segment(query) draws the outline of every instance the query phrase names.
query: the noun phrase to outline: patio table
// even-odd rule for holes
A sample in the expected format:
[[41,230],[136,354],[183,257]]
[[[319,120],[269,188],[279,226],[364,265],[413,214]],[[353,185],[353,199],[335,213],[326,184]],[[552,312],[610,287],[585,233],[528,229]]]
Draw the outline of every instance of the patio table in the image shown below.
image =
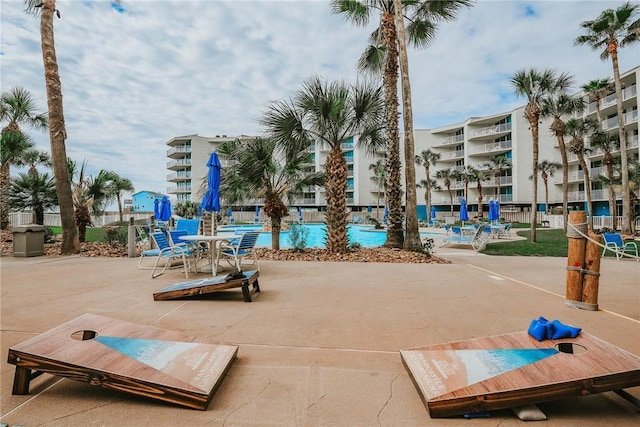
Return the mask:
[[180,239],[185,241],[198,242],[205,242],[209,245],[210,262],[210,266],[213,277],[217,275],[217,269],[215,263],[215,257],[219,246],[221,242],[228,241],[235,239],[240,237],[232,233],[221,233],[223,234],[211,235],[193,235],[181,236]]

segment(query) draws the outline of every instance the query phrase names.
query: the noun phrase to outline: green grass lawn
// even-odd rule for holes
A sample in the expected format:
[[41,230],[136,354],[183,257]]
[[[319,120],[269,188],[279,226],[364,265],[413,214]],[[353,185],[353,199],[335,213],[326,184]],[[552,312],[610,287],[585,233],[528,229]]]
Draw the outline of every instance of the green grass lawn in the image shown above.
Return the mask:
[[[105,241],[105,231],[103,228],[97,227],[95,228],[87,228],[86,233],[86,242],[101,242]],[[62,228],[58,226],[49,226],[46,228],[50,228],[55,235],[62,235]]]
[[522,240],[500,243],[488,243],[486,249],[482,251],[483,254],[499,256],[539,256],[566,257],[568,252],[568,239],[562,229],[538,229],[536,235],[536,243],[530,243],[530,230],[515,231],[518,236],[526,237],[526,240]]

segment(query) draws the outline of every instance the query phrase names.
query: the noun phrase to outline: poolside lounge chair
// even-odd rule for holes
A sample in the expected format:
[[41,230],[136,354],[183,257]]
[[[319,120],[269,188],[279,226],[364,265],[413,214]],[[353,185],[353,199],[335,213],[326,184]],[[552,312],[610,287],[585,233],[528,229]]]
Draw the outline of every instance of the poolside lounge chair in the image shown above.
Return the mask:
[[253,261],[251,265],[255,264],[259,271],[257,255],[255,250],[255,246],[260,232],[254,231],[243,233],[241,237],[238,239],[228,243],[222,243],[216,253],[216,269],[218,269],[221,257],[226,258],[230,264],[235,265],[236,269],[240,272],[242,259],[246,257],[252,257]]
[[[154,232],[150,235],[158,248],[142,252],[139,267],[142,269],[152,269],[152,279],[164,273],[172,264],[174,260],[179,259],[182,261],[186,278],[188,278],[188,271],[195,268],[195,261],[194,252],[186,243],[172,244],[167,235],[163,232]],[[143,259],[147,257],[156,258],[153,267],[143,266]],[[161,260],[164,264],[160,268]]]
[[634,254],[638,261],[638,248],[636,242],[624,242],[621,235],[618,233],[602,233],[605,245],[603,249],[602,255],[604,255],[607,250],[614,252],[616,255],[616,259],[618,260],[628,252]]
[[483,232],[485,226],[483,225],[476,229],[474,233],[469,235],[462,234],[458,234],[454,233],[445,237],[441,243],[440,247],[446,246],[450,244],[469,245],[476,251],[483,250],[486,244],[490,237],[490,234]]

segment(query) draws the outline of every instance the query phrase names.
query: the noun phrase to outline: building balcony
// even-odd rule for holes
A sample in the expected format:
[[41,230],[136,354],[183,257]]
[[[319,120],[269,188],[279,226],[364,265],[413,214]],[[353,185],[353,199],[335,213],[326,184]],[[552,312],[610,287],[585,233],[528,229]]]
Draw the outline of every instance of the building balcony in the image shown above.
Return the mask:
[[[499,180],[500,185],[501,187],[510,186],[513,184],[513,177],[511,176],[501,176]],[[497,187],[498,185],[498,180],[494,177],[482,183],[482,184],[484,188],[493,187]]]
[[512,129],[512,123],[503,123],[505,124],[495,125],[478,129],[472,131],[470,139],[481,138],[485,138],[489,137],[492,138],[496,138],[501,136],[511,131]]
[[470,145],[470,155],[486,154],[490,154],[493,156],[506,152],[510,151],[512,148],[512,140],[505,141],[501,141],[479,145]]
[[[575,182],[580,182],[584,181],[584,173],[581,169],[577,171],[573,171],[568,173],[568,183]],[[590,177],[592,180],[600,175],[606,175],[606,169],[603,165],[602,167],[591,168],[589,172],[590,172]],[[560,172],[560,176],[556,175],[554,180],[554,184],[558,184],[558,185],[562,184],[562,175]]]
[[[601,99],[600,100],[600,109],[601,111],[609,107],[616,105],[617,99],[615,92]],[[635,84],[622,90],[622,97],[623,101],[633,98],[637,96],[637,87]],[[590,114],[597,113],[597,106],[595,101],[588,105],[587,113]]]
[[191,180],[191,171],[186,172],[186,174],[183,170],[183,172],[173,173],[167,175],[166,180],[170,182],[188,181]]
[[453,151],[441,153],[441,158],[440,156],[439,162],[455,161],[464,158],[464,150],[455,150],[457,151]]
[[[607,131],[618,127],[619,120],[617,116],[604,120],[603,119],[602,126],[602,130]],[[638,122],[638,110],[634,110],[628,112],[623,115],[625,125]]]
[[167,193],[170,194],[174,194],[191,193],[191,187],[189,186],[174,186],[170,187],[167,187]]
[[[595,190],[591,190],[591,196],[592,202],[608,200],[609,189],[597,189]],[[574,191],[568,193],[568,202],[586,202],[586,193],[583,189],[583,191]]]
[[460,144],[464,143],[465,139],[464,135],[454,135],[447,137],[438,139],[434,142],[433,146],[436,147],[443,147],[460,145]]
[[178,146],[167,149],[166,156],[172,158],[178,158],[183,157],[187,154],[190,154],[192,151],[191,146],[183,145],[182,146]]
[[174,170],[178,169],[182,169],[185,167],[190,167],[192,163],[191,164],[191,159],[181,159],[179,160],[174,160],[167,163],[167,169],[171,169]]

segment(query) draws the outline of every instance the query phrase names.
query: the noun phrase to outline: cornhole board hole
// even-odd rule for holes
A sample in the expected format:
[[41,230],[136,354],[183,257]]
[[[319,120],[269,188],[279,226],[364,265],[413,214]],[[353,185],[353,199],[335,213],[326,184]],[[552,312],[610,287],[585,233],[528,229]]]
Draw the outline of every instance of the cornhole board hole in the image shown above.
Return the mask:
[[175,332],[90,314],[85,314],[9,349],[8,362],[16,366],[13,388],[13,394],[28,394],[31,380],[43,373],[47,373],[88,383],[92,385],[125,392],[204,411],[236,356],[238,346],[218,345],[211,339],[195,338]]
[[180,282],[166,287],[154,293],[153,296],[155,301],[188,297],[222,291],[229,289],[241,287],[245,302],[252,302],[251,294],[255,292],[260,292],[258,280],[259,275],[259,271],[245,271],[243,278],[237,279],[225,280],[224,276]]
[[554,400],[572,396],[579,396],[615,390],[622,395],[624,388],[640,385],[640,357],[619,348],[583,331],[576,339],[546,340],[538,342],[526,332],[510,334],[401,350],[401,358],[431,417],[445,417],[508,408]]

